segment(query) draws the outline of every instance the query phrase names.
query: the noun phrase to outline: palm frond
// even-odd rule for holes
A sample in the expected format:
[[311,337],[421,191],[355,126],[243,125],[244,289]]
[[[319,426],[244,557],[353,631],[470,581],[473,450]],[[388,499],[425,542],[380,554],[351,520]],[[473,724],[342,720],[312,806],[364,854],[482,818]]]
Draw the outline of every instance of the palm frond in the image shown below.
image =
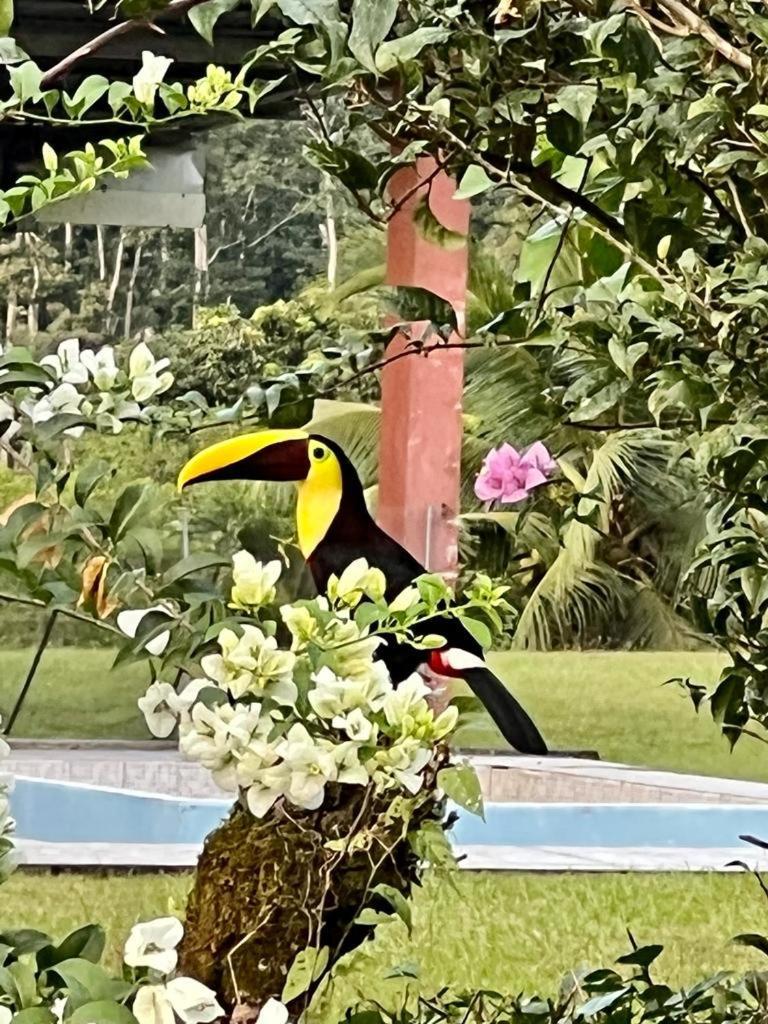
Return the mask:
[[678,615],[673,607],[654,586],[640,583],[636,585],[631,600],[626,603],[624,618],[621,631],[625,645],[631,649],[680,650],[702,649],[703,643],[701,636],[683,619]]
[[513,438],[518,445],[525,445],[548,435],[554,426],[554,412],[544,395],[547,389],[547,382],[536,359],[524,348],[510,347],[503,349],[474,350],[468,358],[466,366],[465,414],[467,418],[469,432],[489,445]]
[[602,534],[606,534],[610,526],[612,505],[619,495],[630,489],[656,491],[664,477],[662,468],[668,464],[674,448],[659,433],[642,430],[612,435],[593,454],[582,493],[591,496],[579,499],[578,511],[581,516],[594,515],[595,526],[574,518],[564,530],[561,550],[533,591],[519,619],[514,641],[517,647],[540,649],[552,646],[553,639],[561,639],[571,633],[582,636],[590,630],[599,630],[603,622],[620,616],[634,583],[621,573],[599,561],[598,548]]

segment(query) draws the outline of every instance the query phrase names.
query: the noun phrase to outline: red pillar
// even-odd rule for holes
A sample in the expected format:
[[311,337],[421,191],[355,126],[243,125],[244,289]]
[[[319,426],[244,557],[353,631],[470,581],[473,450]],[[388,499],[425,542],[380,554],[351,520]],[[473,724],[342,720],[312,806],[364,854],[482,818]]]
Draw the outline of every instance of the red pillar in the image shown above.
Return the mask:
[[[457,565],[457,528],[455,520],[459,504],[462,428],[463,350],[450,349],[423,355],[409,355],[387,365],[383,370],[378,513],[380,525],[432,571],[452,573]],[[456,311],[458,328],[463,331],[468,259],[466,246],[445,248],[426,240],[414,224],[413,211],[425,194],[432,214],[445,228],[467,235],[469,226],[470,202],[452,199],[457,184],[442,171],[435,175],[436,164],[432,158],[420,158],[414,167],[404,168],[392,179],[391,194],[394,203],[403,202],[388,225],[387,284],[398,286],[413,286],[429,290],[452,304]],[[386,354],[391,357],[407,347],[409,339],[401,334],[390,343]],[[415,334],[426,325],[422,323],[411,326]]]

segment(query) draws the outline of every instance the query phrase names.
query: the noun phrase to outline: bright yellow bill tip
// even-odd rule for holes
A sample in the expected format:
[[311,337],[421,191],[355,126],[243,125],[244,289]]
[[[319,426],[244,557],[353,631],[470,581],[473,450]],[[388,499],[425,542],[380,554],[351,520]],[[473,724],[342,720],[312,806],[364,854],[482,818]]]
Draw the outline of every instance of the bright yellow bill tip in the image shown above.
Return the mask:
[[271,445],[293,440],[306,440],[309,436],[305,431],[297,429],[271,430],[246,434],[219,442],[197,453],[182,467],[177,480],[177,488],[180,492],[188,484],[228,466],[236,463],[258,452]]

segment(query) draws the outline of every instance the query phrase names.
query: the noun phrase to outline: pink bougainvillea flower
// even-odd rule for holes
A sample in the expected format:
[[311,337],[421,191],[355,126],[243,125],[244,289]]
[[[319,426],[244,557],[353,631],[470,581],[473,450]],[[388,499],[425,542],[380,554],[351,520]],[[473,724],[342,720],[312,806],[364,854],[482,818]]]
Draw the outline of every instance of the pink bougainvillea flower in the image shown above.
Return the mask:
[[556,465],[545,445],[540,442],[535,442],[522,454],[509,444],[504,442],[498,449],[492,449],[485,458],[482,469],[475,480],[475,492],[478,498],[483,501],[497,500],[503,503],[516,503],[524,500],[532,489],[547,482]]

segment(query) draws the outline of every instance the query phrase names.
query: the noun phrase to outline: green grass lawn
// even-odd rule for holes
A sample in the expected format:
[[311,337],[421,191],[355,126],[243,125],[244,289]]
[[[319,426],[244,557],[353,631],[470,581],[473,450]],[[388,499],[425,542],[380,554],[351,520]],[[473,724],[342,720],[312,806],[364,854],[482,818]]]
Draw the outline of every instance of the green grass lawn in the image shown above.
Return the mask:
[[[671,677],[688,675],[707,682],[716,679],[721,663],[720,655],[705,653],[558,652],[541,654],[503,652],[492,656],[493,665],[533,715],[553,749],[595,749],[605,759],[691,772],[768,780],[768,750],[756,741],[744,738],[732,754],[705,709],[699,716],[679,687],[662,685]],[[145,665],[127,665],[111,671],[113,653],[106,650],[51,648],[46,653],[16,729],[16,735],[30,737],[149,738],[135,706],[146,685],[147,669]],[[14,650],[0,654],[0,712],[7,715],[31,657],[31,650]],[[503,741],[489,720],[486,728],[459,737],[463,746],[503,747]]]
[[[58,737],[150,739],[135,702],[148,686],[149,670],[145,664],[122,665],[113,671],[114,651],[106,649],[47,648],[14,731],[15,736],[38,738]],[[33,650],[21,649],[0,652],[0,713],[6,719],[27,671]]]
[[[742,970],[765,966],[764,956],[729,942],[739,932],[760,932],[766,929],[766,905],[753,878],[741,875],[547,875],[463,873],[457,877],[458,892],[430,877],[414,898],[414,929],[410,939],[400,922],[382,927],[376,940],[355,953],[354,969],[337,981],[332,1003],[337,1010],[354,1001],[357,994],[392,999],[394,982],[382,979],[391,967],[411,960],[420,964],[420,988],[427,993],[445,984],[553,994],[564,972],[582,965],[609,965],[628,948],[627,928],[639,943],[661,942],[666,949],[659,963],[659,977],[673,984],[685,984],[720,969]],[[17,872],[3,888],[0,897],[0,927],[37,927],[59,935],[84,922],[99,921],[108,929],[110,966],[116,967],[122,942],[134,921],[182,911],[189,883],[189,875],[44,875]]]

